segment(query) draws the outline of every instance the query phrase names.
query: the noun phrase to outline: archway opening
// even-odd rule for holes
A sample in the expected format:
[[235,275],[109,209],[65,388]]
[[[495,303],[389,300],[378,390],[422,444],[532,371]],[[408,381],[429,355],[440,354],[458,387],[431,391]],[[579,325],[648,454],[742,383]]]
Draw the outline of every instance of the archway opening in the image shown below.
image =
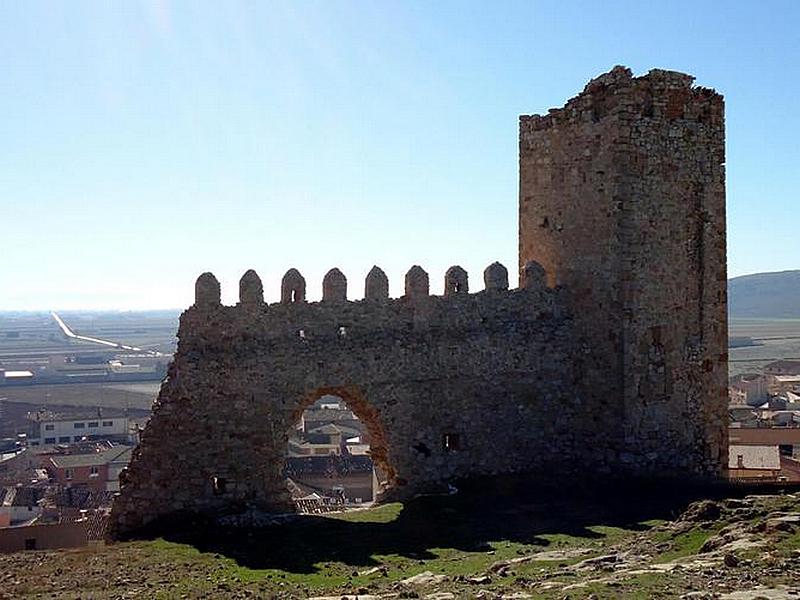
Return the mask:
[[389,464],[384,427],[376,411],[356,389],[326,388],[317,390],[306,398],[293,416],[293,425],[288,433],[285,456],[284,477],[296,511],[302,514],[319,514],[367,507],[383,499],[388,491],[396,482],[394,469]]

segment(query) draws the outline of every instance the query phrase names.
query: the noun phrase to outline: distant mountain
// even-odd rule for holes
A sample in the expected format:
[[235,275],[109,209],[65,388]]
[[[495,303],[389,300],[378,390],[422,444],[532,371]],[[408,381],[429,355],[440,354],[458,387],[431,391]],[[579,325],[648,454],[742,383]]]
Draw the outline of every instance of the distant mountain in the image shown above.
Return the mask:
[[800,270],[787,271],[747,275],[733,278],[728,281],[729,316],[736,318],[750,317],[767,318],[800,318]]

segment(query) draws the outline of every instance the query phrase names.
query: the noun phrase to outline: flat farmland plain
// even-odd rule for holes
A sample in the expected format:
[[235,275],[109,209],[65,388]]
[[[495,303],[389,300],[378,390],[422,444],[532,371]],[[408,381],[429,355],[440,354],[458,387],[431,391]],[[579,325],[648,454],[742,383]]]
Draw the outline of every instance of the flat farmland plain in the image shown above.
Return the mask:
[[729,338],[750,337],[756,345],[738,347],[729,349],[729,376],[752,372],[760,372],[767,363],[780,359],[800,359],[800,319],[766,319],[745,318],[741,319],[731,319],[729,323]]
[[[65,311],[57,313],[72,331],[77,334],[169,354],[175,350],[179,311],[175,310],[158,311]],[[0,317],[0,361],[20,356],[77,353],[109,352],[110,347],[66,337],[49,312],[1,312]]]
[[70,311],[58,312],[61,317],[73,331],[81,335],[118,342],[123,344],[166,353],[174,353],[180,312],[175,310],[155,311],[105,312]]
[[67,384],[11,386],[0,387],[0,399],[9,402],[19,402],[49,407],[68,406],[103,407],[121,409],[129,408],[150,409],[160,387],[160,382],[137,382],[108,384],[91,383],[85,384],[81,383]]

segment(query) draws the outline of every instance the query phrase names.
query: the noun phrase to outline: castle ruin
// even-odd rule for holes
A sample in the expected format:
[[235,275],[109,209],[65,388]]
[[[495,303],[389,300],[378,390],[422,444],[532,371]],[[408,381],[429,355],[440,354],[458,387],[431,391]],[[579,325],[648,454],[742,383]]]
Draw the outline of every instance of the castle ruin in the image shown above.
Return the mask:
[[219,514],[253,507],[269,511],[289,511],[291,504],[282,473],[288,434],[306,407],[326,393],[340,396],[369,429],[373,459],[387,477],[390,493],[402,497],[464,477],[523,471],[552,481],[566,474],[714,479],[724,473],[727,442],[726,403],[727,342],[723,99],[712,90],[693,86],[691,76],[657,69],[636,79],[627,68],[618,67],[588,83],[583,93],[547,115],[520,117],[519,289],[509,289],[506,267],[496,263],[485,269],[483,290],[470,293],[468,274],[458,266],[446,271],[444,296],[430,296],[428,274],[417,265],[406,274],[404,297],[389,299],[387,277],[377,266],[366,276],[364,300],[348,300],[348,281],[337,268],[325,275],[322,302],[305,302],[305,279],[293,268],[283,277],[280,303],[265,304],[261,281],[253,270],[241,277],[239,304],[222,306],[218,281],[208,272],[197,279],[195,304],[181,315],[178,350],[112,508],[113,535],[123,538],[176,514]]

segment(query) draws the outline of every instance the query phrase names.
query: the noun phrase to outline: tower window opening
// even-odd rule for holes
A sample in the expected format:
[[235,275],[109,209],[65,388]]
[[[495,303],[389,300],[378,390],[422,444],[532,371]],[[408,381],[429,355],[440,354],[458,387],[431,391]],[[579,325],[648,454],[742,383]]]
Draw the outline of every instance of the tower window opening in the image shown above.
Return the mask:
[[227,489],[227,480],[224,478],[216,476],[212,476],[211,480],[212,484],[213,491],[215,495],[221,495],[225,493]]
[[442,443],[443,449],[447,452],[451,452],[456,451],[460,449],[460,438],[459,434],[453,433],[444,433],[442,437]]

